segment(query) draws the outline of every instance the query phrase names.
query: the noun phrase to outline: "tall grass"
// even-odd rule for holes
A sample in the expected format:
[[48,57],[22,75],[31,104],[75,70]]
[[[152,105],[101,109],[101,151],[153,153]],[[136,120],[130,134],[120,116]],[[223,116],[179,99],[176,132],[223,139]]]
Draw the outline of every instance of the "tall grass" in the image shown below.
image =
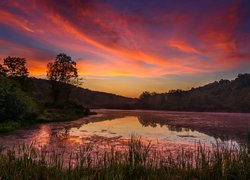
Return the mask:
[[68,154],[63,151],[59,152],[48,151],[47,149],[36,149],[31,146],[20,145],[11,149],[0,148],[0,179],[250,179],[250,159],[247,146],[243,145],[239,147],[233,146],[230,147],[224,144],[217,144],[212,147],[206,147],[200,144],[196,145],[195,149],[191,151],[183,149],[174,154],[170,152],[166,153],[153,149],[150,143],[148,144],[143,143],[140,138],[131,137],[125,150],[120,151],[113,147],[109,150],[105,151],[98,151],[92,143],[84,145],[78,148],[77,152]]

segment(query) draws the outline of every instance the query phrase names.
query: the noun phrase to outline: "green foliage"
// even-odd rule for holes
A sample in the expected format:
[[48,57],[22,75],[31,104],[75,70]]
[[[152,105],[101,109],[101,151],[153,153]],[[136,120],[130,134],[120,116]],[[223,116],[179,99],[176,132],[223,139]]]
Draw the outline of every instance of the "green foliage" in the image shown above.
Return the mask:
[[1,123],[0,124],[0,133],[4,133],[15,130],[21,127],[22,126],[21,122],[17,121],[6,121]]
[[8,120],[23,120],[35,118],[39,112],[37,103],[28,95],[23,91],[21,89],[20,84],[19,84],[15,81],[5,77],[1,76],[0,77],[0,122]]
[[90,110],[76,103],[72,102],[67,102],[69,103],[57,104],[59,105],[50,104],[46,104],[46,107],[43,112],[38,116],[38,120],[44,122],[63,121],[75,120],[80,118],[84,116],[86,116],[90,114]]
[[49,97],[47,97],[50,93],[50,88],[45,89],[42,91],[48,91],[45,97],[43,97],[45,101],[41,101],[38,94],[36,84],[34,80],[30,78],[10,77],[0,76],[0,132],[5,132],[9,131],[25,126],[29,124],[33,124],[39,122],[66,121],[71,120],[75,120],[87,115],[91,114],[88,108],[82,106],[75,102],[67,101],[68,97],[68,86],[72,87],[68,84],[57,82],[60,90],[59,99],[56,104],[52,102],[48,101]]
[[[76,62],[72,61],[70,56],[63,54],[59,54],[53,63],[48,63],[48,77],[51,81],[50,87],[42,90],[42,91],[46,91],[41,93],[41,89],[47,83],[35,84],[35,80],[27,77],[29,73],[26,64],[26,59],[17,57],[8,57],[4,59],[4,66],[0,65],[0,132],[5,132],[9,130],[13,130],[26,124],[32,124],[40,120],[59,121],[77,119],[90,113],[88,109],[74,103],[69,102],[70,93],[73,86],[68,84],[79,85],[80,81],[79,82],[76,66]],[[50,102],[51,91],[54,98],[53,106],[46,107],[45,102]]]

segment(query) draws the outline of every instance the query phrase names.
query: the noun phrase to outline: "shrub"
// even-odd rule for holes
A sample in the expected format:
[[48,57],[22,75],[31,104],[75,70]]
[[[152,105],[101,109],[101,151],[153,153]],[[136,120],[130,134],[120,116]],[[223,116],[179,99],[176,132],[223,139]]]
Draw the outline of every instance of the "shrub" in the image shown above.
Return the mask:
[[39,112],[37,103],[31,97],[21,90],[20,84],[19,84],[13,80],[10,79],[2,76],[0,76],[0,122],[8,120],[26,120],[34,118],[38,115],[38,111]]

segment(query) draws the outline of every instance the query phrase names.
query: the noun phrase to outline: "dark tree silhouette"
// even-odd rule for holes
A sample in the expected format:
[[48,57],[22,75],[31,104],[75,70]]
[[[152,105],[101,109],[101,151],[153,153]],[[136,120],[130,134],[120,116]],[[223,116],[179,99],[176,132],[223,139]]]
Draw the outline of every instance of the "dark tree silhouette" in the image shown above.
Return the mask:
[[147,91],[145,91],[140,95],[139,99],[141,104],[140,103],[141,107],[142,108],[148,109],[147,108],[149,107],[150,101],[149,103],[151,96],[154,94]]
[[250,74],[239,74],[236,79],[231,81],[222,79],[223,80],[213,82],[203,86],[184,91],[185,90],[170,90],[169,92],[156,94],[148,92],[143,92],[140,97],[139,102],[140,107],[146,109],[174,110],[183,111],[213,111],[244,112],[250,112]]
[[139,99],[143,100],[149,98],[151,95],[151,93],[147,91],[145,91],[140,95]]
[[24,58],[16,57],[12,57],[8,56],[8,57],[4,59],[4,66],[6,67],[6,71],[5,71],[7,75],[7,76],[14,77],[27,77],[29,74],[27,67],[25,66],[26,64],[26,59]]
[[[78,74],[76,66],[76,62],[71,59],[71,57],[63,53],[59,53],[56,57],[54,62],[52,62],[48,63],[47,68],[47,77],[50,81],[51,80],[53,96],[54,96],[54,104],[62,104],[62,101],[68,101],[69,99],[71,88],[68,84],[75,85],[81,85],[81,79],[78,78]],[[59,81],[60,82],[65,83],[65,85],[58,86]],[[61,98],[58,97],[62,96],[61,97]]]
[[76,62],[71,59],[71,57],[63,53],[61,53],[57,55],[54,62],[52,62],[48,63],[47,68],[47,77],[49,80],[62,82],[68,84],[78,85],[80,83],[78,78],[78,74],[76,66]]
[[6,76],[7,70],[7,69],[0,64],[0,75]]

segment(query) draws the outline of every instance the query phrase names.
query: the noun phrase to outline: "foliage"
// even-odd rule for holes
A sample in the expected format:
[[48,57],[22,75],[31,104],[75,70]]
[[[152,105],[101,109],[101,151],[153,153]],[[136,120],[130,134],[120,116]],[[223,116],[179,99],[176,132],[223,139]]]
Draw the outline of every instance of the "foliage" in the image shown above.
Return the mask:
[[[50,101],[51,97],[47,97],[50,93],[50,88],[40,90],[41,86],[44,87],[47,83],[42,83],[38,80],[33,78],[29,78],[11,77],[0,76],[0,132],[5,132],[13,130],[25,126],[39,122],[65,121],[78,119],[84,116],[91,114],[88,108],[84,107],[78,103],[69,101],[65,102],[66,97],[67,98],[68,94],[64,87],[65,86],[70,86],[67,84],[58,82],[59,84],[58,88],[60,88],[61,92],[59,98],[63,100],[58,101],[59,103],[55,104]],[[41,98],[46,101],[42,101],[37,91],[41,91],[46,95]],[[40,86],[36,87],[38,82]]]
[[7,70],[7,69],[0,64],[0,76],[6,76]]
[[4,66],[6,66],[6,70],[5,71],[8,76],[13,77],[27,77],[29,73],[27,67],[25,66],[26,62],[26,59],[24,58],[16,57],[12,57],[8,56],[8,57],[4,59]]
[[46,107],[43,112],[38,116],[38,120],[44,122],[62,121],[66,121],[75,120],[87,115],[89,115],[91,114],[88,108],[86,108],[80,105],[73,102],[69,102],[64,104],[59,104],[56,106],[53,104],[46,104]]
[[[70,59],[72,58],[64,54],[59,54],[56,58],[55,63],[48,63],[48,78],[52,81],[51,85],[54,98],[54,103],[52,107],[47,107],[38,95],[40,90],[37,89],[35,82],[32,78],[27,78],[28,74],[28,70],[25,65],[26,63],[26,59],[17,57],[8,57],[4,59],[4,66],[0,65],[0,132],[4,132],[18,128],[27,124],[32,124],[38,121],[60,121],[77,119],[86,115],[90,114],[89,109],[74,103],[69,102],[69,98],[70,92],[73,86],[68,84],[79,84],[77,71],[75,62]],[[44,98],[45,102],[50,99],[50,88],[44,89],[46,95]],[[38,86],[41,88],[42,84]]]
[[132,137],[124,151],[118,150],[114,147],[109,150],[102,150],[97,148],[94,142],[78,147],[77,151],[71,153],[68,159],[65,150],[61,152],[55,151],[49,152],[47,148],[36,149],[31,146],[19,146],[15,148],[8,149],[7,151],[0,150],[0,177],[3,179],[243,179],[250,179],[250,159],[246,145],[241,145],[238,147],[230,147],[224,144],[217,144],[212,147],[206,147],[198,143],[193,151],[182,149],[173,154],[170,152],[166,154],[152,148],[151,144],[144,144],[140,139]]
[[[77,70],[76,66],[76,62],[71,59],[71,57],[65,54],[62,53],[57,55],[54,62],[52,62],[48,63],[47,68],[47,78],[52,81],[51,82],[51,87],[54,99],[54,104],[65,103],[69,100],[70,90],[72,89],[67,85],[69,84],[76,85],[80,85],[81,83],[80,79],[79,79]],[[64,93],[64,98],[58,98],[63,95],[61,94]],[[63,83],[65,84],[60,84],[59,82]],[[59,101],[63,101],[64,102],[59,102]]]
[[54,62],[52,62],[48,63],[47,68],[48,68],[47,73],[47,77],[49,80],[62,82],[68,84],[75,84],[73,85],[80,83],[76,80],[78,80],[78,74],[76,66],[76,62],[71,59],[71,57],[63,53],[57,55]]
[[216,81],[213,83],[208,84],[202,87],[194,88],[190,90],[186,91],[177,89],[178,90],[170,90],[169,92],[160,94],[154,93],[144,92],[140,97],[140,107],[146,109],[176,110],[185,111],[229,111],[250,112],[250,74],[239,74],[237,78],[233,81],[225,80]]
[[17,129],[21,127],[22,126],[21,122],[17,121],[7,121],[0,123],[0,133],[4,133],[12,131]]
[[23,91],[21,89],[20,85],[15,81],[5,77],[0,76],[0,122],[8,120],[23,120],[28,119],[35,118],[39,111],[38,108],[37,103],[28,95]]

